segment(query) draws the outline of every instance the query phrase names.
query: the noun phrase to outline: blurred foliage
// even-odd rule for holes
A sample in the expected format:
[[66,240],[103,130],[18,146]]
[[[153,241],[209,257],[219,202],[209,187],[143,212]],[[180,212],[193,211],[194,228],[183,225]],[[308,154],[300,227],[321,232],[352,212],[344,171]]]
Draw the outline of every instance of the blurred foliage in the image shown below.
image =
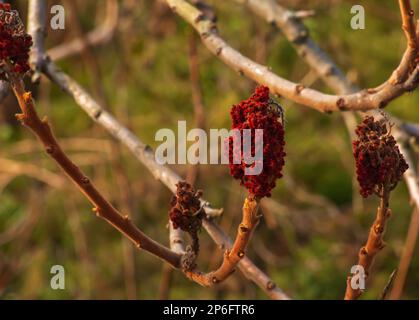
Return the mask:
[[[343,297],[347,273],[357,259],[357,252],[366,239],[378,202],[376,198],[361,201],[352,188],[353,164],[350,140],[340,114],[323,114],[279,98],[286,110],[286,152],[285,179],[279,182],[272,198],[263,205],[265,218],[258,228],[248,254],[258,266],[269,273],[279,286],[296,299],[339,299]],[[98,298],[127,299],[122,240],[118,232],[92,214],[89,204],[69,182],[54,188],[27,175],[13,176],[7,168],[0,168],[0,233],[39,211],[39,216],[29,230],[0,247],[0,266],[11,265],[0,277],[0,297],[5,299],[26,298],[53,299]],[[191,28],[158,1],[120,1],[121,17],[115,39],[94,51],[110,110],[142,140],[155,148],[154,133],[161,128],[176,128],[177,120],[186,120],[189,128],[195,127],[188,62],[188,44],[193,34]],[[40,114],[46,114],[69,153],[89,174],[106,196],[119,207],[128,205],[135,223],[153,238],[168,245],[167,214],[170,192],[162,185],[123,147],[116,149],[109,135],[99,127],[63,92],[43,78],[37,92],[37,106]],[[366,11],[366,30],[350,29],[350,8],[356,1],[322,0],[318,1],[278,1],[295,9],[314,9],[317,15],[305,21],[314,38],[359,87],[375,86],[386,79],[398,63],[405,46],[396,0],[363,1]],[[220,32],[229,43],[244,54],[269,66],[280,75],[296,82],[314,78],[309,69],[279,31],[234,2],[212,0],[217,13]],[[201,82],[207,128],[230,127],[229,107],[248,96],[256,85],[227,67],[198,43]],[[378,297],[399,260],[412,210],[405,185],[401,183],[391,198],[393,213],[386,236],[387,247],[378,255],[365,298],[374,299]],[[244,192],[230,177],[226,166],[204,165],[200,169],[196,187],[204,189],[204,196],[213,206],[226,208],[218,223],[233,237],[239,219]],[[0,143],[1,157],[35,165],[61,175],[54,163],[44,156],[31,133],[13,121],[5,121],[17,110],[12,98],[1,104]],[[264,293],[237,273],[224,283],[214,289],[205,289],[188,280],[179,272],[174,272],[169,298],[189,299],[194,298],[266,298]],[[135,279],[137,299],[157,299],[163,267],[160,261],[144,252],[135,251]],[[81,55],[58,62],[61,67],[95,94],[95,86],[91,67]],[[416,91],[393,101],[386,110],[406,121],[419,122],[418,95]],[[79,23],[85,31],[103,21],[104,1],[77,1]],[[201,234],[202,249],[199,262],[203,269],[215,268],[221,258],[221,253],[203,230]],[[407,279],[404,298],[419,298],[419,256],[416,250]],[[66,290],[51,290],[50,285],[50,267],[56,264],[64,265],[66,272]],[[65,31],[49,30],[47,43],[50,48],[73,38],[72,25],[68,23]],[[122,186],[117,183],[115,163],[121,164],[126,181]],[[331,92],[318,78],[308,85],[323,91]],[[188,167],[180,165],[172,168],[185,177]],[[26,13],[27,1],[14,1]],[[413,5],[419,12],[419,1],[413,0]],[[128,193],[130,200],[126,205],[123,200]],[[81,148],[76,139],[85,145]]]

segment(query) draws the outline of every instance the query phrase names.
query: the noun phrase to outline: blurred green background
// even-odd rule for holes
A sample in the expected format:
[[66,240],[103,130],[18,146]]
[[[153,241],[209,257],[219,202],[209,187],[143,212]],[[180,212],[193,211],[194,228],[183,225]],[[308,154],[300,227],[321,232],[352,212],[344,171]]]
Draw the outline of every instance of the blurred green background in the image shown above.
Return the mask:
[[[134,250],[120,234],[91,213],[91,206],[45,155],[31,133],[12,120],[17,108],[10,95],[0,106],[0,299],[124,299],[128,298],[147,299],[165,298],[190,299],[266,299],[263,292],[237,272],[224,283],[212,289],[205,289],[187,279],[178,271],[173,272],[169,290],[162,288],[162,277],[170,275],[160,261],[145,252]],[[354,168],[350,139],[340,114],[323,114],[279,98],[286,111],[286,162],[283,179],[279,181],[271,199],[262,204],[264,219],[258,227],[248,251],[249,257],[262,269],[266,271],[287,294],[296,299],[339,299],[343,296],[350,267],[356,263],[358,250],[365,241],[378,204],[378,198],[362,199],[352,187]],[[231,70],[216,58],[199,42],[190,26],[172,13],[164,3],[157,1],[119,1],[120,9],[118,27],[113,40],[88,52],[60,60],[58,64],[85,87],[144,142],[155,148],[154,134],[160,128],[176,128],[178,120],[186,120],[189,129],[195,127],[189,64],[191,42],[196,41],[206,128],[230,128],[229,107],[248,97],[256,84]],[[66,151],[90,176],[107,197],[122,211],[129,211],[136,224],[150,236],[168,245],[167,215],[171,194],[124,147],[114,143],[107,132],[94,123],[69,97],[43,77],[38,87],[33,86],[40,115],[47,115]],[[316,1],[277,1],[291,9],[314,9],[315,16],[305,20],[313,38],[347,74],[349,79],[361,87],[369,87],[382,83],[397,66],[406,44],[402,31],[397,0],[362,1],[366,14],[366,30],[350,29],[351,7],[358,1],[320,0]],[[297,55],[284,36],[277,30],[234,1],[208,1],[216,9],[220,34],[235,48],[251,58],[269,66],[280,75],[295,82],[302,82],[322,91],[331,92]],[[405,183],[401,182],[391,197],[392,215],[385,238],[388,246],[378,255],[363,299],[377,299],[398,264],[412,211]],[[227,166],[201,164],[195,185],[214,206],[224,208],[224,215],[216,220],[233,237],[241,216],[241,206],[246,192],[230,177]],[[64,4],[66,11],[66,30],[48,30],[48,49],[77,37],[77,29],[88,31],[103,22],[106,11],[105,1],[76,1],[77,12],[70,10],[68,1],[49,1],[49,5]],[[401,119],[411,122],[419,122],[419,95],[415,91],[391,102],[386,110]],[[216,268],[223,254],[202,230],[199,264],[204,271]],[[409,299],[419,299],[419,257],[417,248],[410,267],[403,297]],[[66,290],[52,290],[50,268],[58,263],[66,269]],[[12,1],[25,17],[28,1]],[[171,166],[182,176],[187,176],[188,165]],[[419,1],[414,0],[411,5],[419,12]]]

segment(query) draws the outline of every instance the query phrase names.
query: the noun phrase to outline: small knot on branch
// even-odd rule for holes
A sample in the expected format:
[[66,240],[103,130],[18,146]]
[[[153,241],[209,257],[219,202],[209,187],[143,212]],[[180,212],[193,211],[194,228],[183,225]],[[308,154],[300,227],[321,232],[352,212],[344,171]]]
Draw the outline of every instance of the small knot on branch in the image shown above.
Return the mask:
[[100,212],[98,207],[94,207],[93,206],[92,211],[97,217],[100,217]]
[[25,114],[21,113],[17,113],[19,114],[15,114],[16,119],[20,122],[22,123],[20,124],[25,124],[26,118]]
[[266,286],[267,290],[273,290],[276,286],[276,284],[274,282],[270,281],[268,281]]
[[31,102],[32,100],[32,96],[31,92],[27,91],[28,92],[24,92],[23,95],[22,95],[25,102],[26,103]]
[[302,84],[297,84],[295,88],[296,93],[299,94],[305,89],[305,86]]
[[363,246],[360,250],[359,254],[363,256],[367,256],[368,254],[368,252],[366,248],[364,247]]
[[247,233],[249,229],[249,228],[242,224],[240,224],[239,229],[241,233]]
[[94,119],[96,120],[101,116],[102,112],[102,110],[98,109],[100,110],[96,110],[93,115]]
[[52,155],[55,151],[55,146],[51,145],[47,146],[45,149],[47,154]]
[[384,100],[380,100],[382,101],[379,101],[378,106],[379,109],[383,109],[388,103],[388,102]]
[[377,235],[381,234],[382,232],[383,234],[384,228],[381,224],[376,224],[378,225],[374,226],[374,230]]
[[199,23],[201,21],[205,20],[205,15],[202,13],[200,13],[194,20],[195,23]]
[[341,98],[338,99],[336,103],[338,108],[342,111],[347,110],[346,103],[345,99],[341,97]]

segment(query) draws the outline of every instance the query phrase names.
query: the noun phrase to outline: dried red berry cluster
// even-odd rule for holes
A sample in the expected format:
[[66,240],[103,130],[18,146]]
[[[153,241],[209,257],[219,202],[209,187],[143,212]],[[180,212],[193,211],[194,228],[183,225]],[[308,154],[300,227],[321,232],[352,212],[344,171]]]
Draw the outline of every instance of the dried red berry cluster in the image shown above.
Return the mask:
[[169,213],[169,217],[175,229],[179,228],[184,231],[189,233],[194,244],[192,245],[194,252],[198,252],[199,248],[198,235],[202,225],[202,221],[205,216],[205,211],[202,207],[199,199],[202,195],[202,191],[200,190],[195,191],[189,183],[181,181],[176,184],[177,188],[176,195],[174,195],[170,203],[171,207]]
[[[232,129],[239,129],[241,134],[246,129],[252,129],[251,132],[252,139],[251,143],[252,155],[256,154],[257,148],[262,148],[262,172],[257,175],[245,175],[245,169],[253,166],[257,163],[250,165],[245,163],[243,156],[243,151],[244,135],[242,134],[241,148],[234,148],[234,137],[229,137],[228,141],[230,174],[236,179],[240,180],[240,184],[246,187],[251,195],[259,198],[271,196],[271,190],[276,186],[276,179],[282,177],[282,169],[284,165],[284,159],[285,155],[284,148],[285,144],[284,137],[284,129],[282,121],[282,109],[271,100],[269,96],[269,88],[264,86],[259,86],[251,96],[246,100],[242,101],[237,105],[233,105],[230,113],[232,121]],[[255,129],[263,129],[263,144],[259,144],[255,145]],[[233,160],[238,152],[241,159],[241,163],[235,164]]]
[[32,40],[31,36],[25,33],[23,24],[16,10],[11,10],[10,4],[0,4],[0,75],[0,79],[6,80],[5,76],[5,72],[1,70],[5,63],[12,65],[12,72],[22,74],[29,70],[29,66],[28,62],[29,56],[29,51],[32,44]]
[[357,178],[360,185],[360,194],[365,198],[374,193],[380,196],[383,190],[391,190],[395,188],[398,182],[402,177],[403,173],[408,169],[408,165],[400,152],[395,140],[391,133],[391,128],[388,124],[387,120],[383,119],[375,121],[373,117],[367,116],[357,128],[356,132],[358,140],[353,141],[353,151],[356,163],[356,168]]

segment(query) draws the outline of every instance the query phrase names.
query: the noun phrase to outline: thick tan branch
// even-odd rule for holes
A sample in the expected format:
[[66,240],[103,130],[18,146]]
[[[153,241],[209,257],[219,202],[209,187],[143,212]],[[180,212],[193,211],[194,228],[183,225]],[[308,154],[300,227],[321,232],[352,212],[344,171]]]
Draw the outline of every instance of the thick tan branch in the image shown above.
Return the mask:
[[[257,82],[270,87],[271,91],[279,95],[303,105],[325,112],[353,110],[362,111],[381,108],[385,107],[389,102],[404,93],[407,89],[405,83],[400,83],[387,81],[375,89],[362,90],[358,92],[339,96],[326,94],[303,86],[285,79],[270,71],[268,67],[259,64],[246,57],[230,46],[219,36],[214,23],[206,19],[202,12],[184,0],[166,0],[171,9],[193,26],[200,35],[203,42],[212,53],[229,66],[238,72],[252,79]],[[416,56],[416,48],[411,48],[409,45],[404,56],[409,57]],[[404,65],[418,62],[407,59],[402,59],[401,65],[398,69],[407,71]]]

